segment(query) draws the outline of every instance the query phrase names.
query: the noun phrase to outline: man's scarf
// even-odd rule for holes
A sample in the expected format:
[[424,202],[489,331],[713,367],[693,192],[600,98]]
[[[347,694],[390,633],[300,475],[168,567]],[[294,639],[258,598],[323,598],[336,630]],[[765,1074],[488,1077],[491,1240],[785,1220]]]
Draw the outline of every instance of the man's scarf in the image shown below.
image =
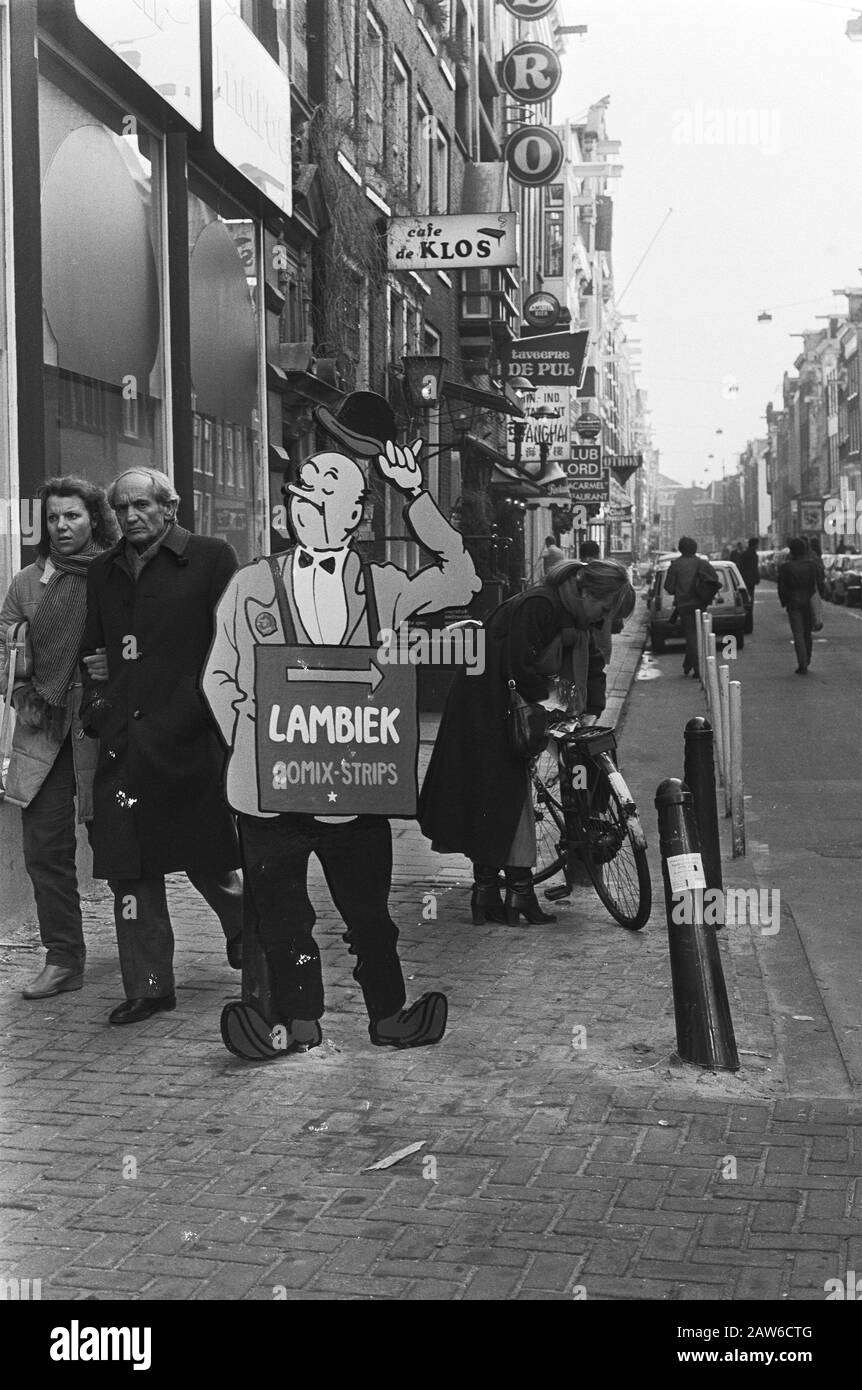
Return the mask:
[[86,615],[86,579],[88,568],[101,550],[93,541],[82,551],[72,556],[63,556],[51,545],[50,560],[57,573],[51,578],[30,624],[30,632],[33,654],[33,688],[48,706],[65,708],[66,696],[78,665],[79,649],[83,638]]

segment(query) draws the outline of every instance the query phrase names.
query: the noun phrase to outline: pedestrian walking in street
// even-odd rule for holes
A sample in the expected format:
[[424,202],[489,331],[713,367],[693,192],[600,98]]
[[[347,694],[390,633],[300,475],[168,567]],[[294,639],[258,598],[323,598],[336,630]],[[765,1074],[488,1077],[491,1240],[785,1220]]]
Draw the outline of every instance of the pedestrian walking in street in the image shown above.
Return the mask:
[[[536,703],[548,698],[551,678],[564,670],[575,687],[577,708],[586,723],[595,722],[605,705],[604,660],[594,638],[594,626],[617,612],[631,612],[635,599],[624,568],[615,562],[594,561],[588,565],[568,560],[551,571],[544,581],[498,607],[486,622],[485,666],[481,675],[458,672],[451,688],[419,800],[420,827],[439,853],[462,853],[473,861],[474,882],[471,898],[472,920],[517,924],[521,915],[532,925],[557,920],[538,906],[531,873],[536,861],[536,837],[528,765],[511,750],[507,734],[508,682],[512,678],[522,699]],[[501,900],[497,874],[505,868],[506,903]]]
[[[317,423],[346,452],[324,451],[306,459],[284,488],[295,545],[280,555],[253,561],[232,578],[218,607],[216,634],[206,665],[202,687],[229,749],[226,798],[238,815],[247,911],[267,961],[272,986],[273,1016],[267,1017],[248,999],[227,1004],[221,1016],[222,1039],[227,1049],[244,1060],[271,1060],[319,1046],[325,1001],[319,950],[313,934],[316,917],[306,886],[311,853],[320,860],[333,901],[346,926],[345,941],[357,961],[353,974],[363,992],[372,1044],[404,1049],[439,1043],[446,1028],[448,1001],[440,991],[428,992],[408,1007],[397,943],[399,934],[388,908],[392,871],[391,821],[383,814],[318,815],[298,810],[275,814],[262,810],[256,745],[259,711],[255,680],[259,654],[264,646],[377,648],[382,631],[394,632],[414,614],[467,604],[481,585],[460,534],[445,520],[424,485],[418,458],[421,439],[407,448],[396,444],[396,419],[389,404],[375,393],[355,392],[345,398],[336,414],[320,407]],[[412,575],[391,564],[363,564],[354,539],[362,520],[368,484],[356,458],[375,460],[381,477],[408,501],[404,520],[435,561]]]
[[814,595],[821,592],[817,562],[807,553],[808,547],[802,537],[793,537],[788,541],[789,558],[779,566],[777,576],[778,598],[787,613],[797,658],[796,674],[806,674],[811,662],[812,650],[812,617],[811,602]]
[[759,561],[757,552],[758,540],[755,536],[748,539],[747,548],[741,553],[737,566],[748,591],[751,605],[746,621],[745,632],[749,633],[753,632],[753,627],[755,592],[759,579]]
[[680,556],[671,562],[664,583],[664,590],[671,595],[682,626],[686,644],[682,670],[684,675],[693,674],[697,679],[700,675],[698,660],[697,633],[697,615],[700,610],[707,608],[721,587],[721,583],[716,572],[706,559],[697,554],[697,541],[690,537],[682,536],[678,545]]
[[175,521],[178,496],[166,474],[152,468],[137,468],[118,475],[108,492],[123,538],[91,566],[88,576],[87,618],[81,651],[88,673],[82,717],[87,734],[100,739],[94,789],[93,876],[108,880],[114,895],[114,916],[126,1002],[110,1013],[111,1024],[131,1024],[175,1007],[173,960],[174,937],[166,899],[165,874],[183,871],[219,918],[226,940],[228,961],[235,969],[241,966],[242,893],[236,832],[220,786],[223,757],[217,732],[199,692],[198,681],[212,637],[215,607],[238,562],[232,548],[222,540],[193,535]]
[[544,547],[541,556],[543,568],[543,573],[547,574],[550,569],[557,564],[563,561],[564,555],[562,550],[556,540],[555,536],[550,535],[545,538]]
[[6,638],[19,623],[29,623],[30,662],[18,663],[12,700],[17,716],[4,800],[21,808],[24,863],[33,887],[40,935],[46,954],[44,969],[22,989],[24,999],[39,1000],[82,988],[86,952],[76,869],[76,819],[91,828],[96,749],[83,733],[80,717],[82,683],[78,652],[85,626],[87,573],[94,560],[114,543],[119,533],[103,489],[79,477],[69,475],[49,479],[39,490],[42,526],[36,561],[15,575],[0,610],[0,648],[4,653],[2,686],[6,690],[9,663]]

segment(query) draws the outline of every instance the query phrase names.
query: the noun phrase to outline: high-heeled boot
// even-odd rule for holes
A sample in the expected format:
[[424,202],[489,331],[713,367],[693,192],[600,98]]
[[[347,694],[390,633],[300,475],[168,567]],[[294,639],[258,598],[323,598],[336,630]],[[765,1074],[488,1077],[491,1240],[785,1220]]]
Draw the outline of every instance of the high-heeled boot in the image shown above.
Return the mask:
[[536,897],[531,870],[527,868],[507,867],[505,873],[507,886],[505,904],[507,925],[517,926],[519,922],[519,915],[523,915],[528,923],[533,924],[557,922],[556,915],[543,912]]
[[498,876],[499,871],[495,866],[473,863],[474,881],[470,903],[473,923],[479,925],[486,922],[499,923],[506,923],[507,919],[503,902],[501,897]]

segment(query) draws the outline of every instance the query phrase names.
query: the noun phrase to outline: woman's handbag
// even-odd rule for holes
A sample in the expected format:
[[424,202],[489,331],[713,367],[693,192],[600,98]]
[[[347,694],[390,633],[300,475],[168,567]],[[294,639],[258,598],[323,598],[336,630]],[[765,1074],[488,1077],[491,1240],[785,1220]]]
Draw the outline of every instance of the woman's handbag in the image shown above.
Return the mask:
[[[526,760],[535,759],[548,745],[547,725],[547,710],[541,704],[525,701],[518,691],[511,674],[508,680],[508,708],[506,714],[507,737],[510,749],[516,757]],[[511,673],[511,631],[507,636],[508,664]]]
[[8,626],[5,636],[5,667],[9,667],[11,663],[11,655],[14,648],[16,655],[14,680],[19,682],[33,678],[33,655],[29,620],[20,620]]
[[823,613],[822,600],[820,594],[815,590],[810,597],[810,608],[811,628],[813,632],[819,632],[823,627]]
[[508,706],[506,722],[508,742],[511,750],[517,757],[527,760],[534,758],[546,748],[548,743],[547,724],[547,711],[542,705],[526,701],[519,694],[513,679],[508,680]]

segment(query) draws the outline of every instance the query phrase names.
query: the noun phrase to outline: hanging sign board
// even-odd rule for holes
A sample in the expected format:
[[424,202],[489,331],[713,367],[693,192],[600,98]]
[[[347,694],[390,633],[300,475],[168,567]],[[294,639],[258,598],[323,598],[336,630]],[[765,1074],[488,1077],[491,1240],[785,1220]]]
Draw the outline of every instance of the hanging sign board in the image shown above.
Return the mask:
[[201,82],[200,21],[198,0],[112,0],[74,0],[76,17],[193,127],[201,130]]
[[504,57],[500,66],[500,81],[505,91],[521,104],[542,102],[550,98],[558,88],[562,73],[560,60],[556,53],[546,45],[531,40],[516,44]]
[[502,0],[502,4],[507,11],[520,19],[528,21],[535,21],[547,15],[554,7],[556,0]]
[[585,330],[568,333],[556,333],[515,340],[509,346],[509,376],[523,375],[534,384],[580,386],[589,337],[589,332]]
[[601,432],[602,428],[602,420],[598,415],[587,412],[584,412],[576,419],[574,428],[578,435],[588,439],[596,439]]
[[562,167],[564,156],[562,141],[553,130],[540,126],[523,126],[512,132],[506,140],[503,155],[510,177],[525,186],[540,186],[554,180]]
[[[523,408],[528,420],[523,435],[520,458],[522,463],[538,461],[541,457],[540,444],[547,445],[546,459],[551,460],[567,460],[571,455],[570,430],[570,400],[572,393],[568,388],[538,387],[524,403]],[[507,450],[509,459],[514,459],[516,452],[515,420],[509,419],[507,423]],[[557,412],[556,418],[543,417],[538,413],[541,407],[549,407]]]
[[344,816],[369,814],[402,817],[414,817],[417,803],[418,724],[415,665],[380,663],[377,648],[262,645],[255,646],[256,753],[259,806],[262,811]]
[[522,308],[523,319],[531,326],[551,328],[556,325],[560,317],[561,305],[557,297],[548,292],[540,291],[529,296],[524,302]]
[[572,503],[590,503],[607,501],[609,497],[609,476],[603,465],[601,449],[600,445],[578,445],[571,449],[570,458],[564,468],[569,481],[569,492]]
[[388,237],[388,269],[393,270],[464,269],[468,268],[513,266],[518,264],[516,212],[500,213],[394,217],[390,223]]
[[241,17],[239,0],[211,0],[213,109],[213,142],[217,151],[287,216],[292,213],[292,180],[291,101],[289,80]]

